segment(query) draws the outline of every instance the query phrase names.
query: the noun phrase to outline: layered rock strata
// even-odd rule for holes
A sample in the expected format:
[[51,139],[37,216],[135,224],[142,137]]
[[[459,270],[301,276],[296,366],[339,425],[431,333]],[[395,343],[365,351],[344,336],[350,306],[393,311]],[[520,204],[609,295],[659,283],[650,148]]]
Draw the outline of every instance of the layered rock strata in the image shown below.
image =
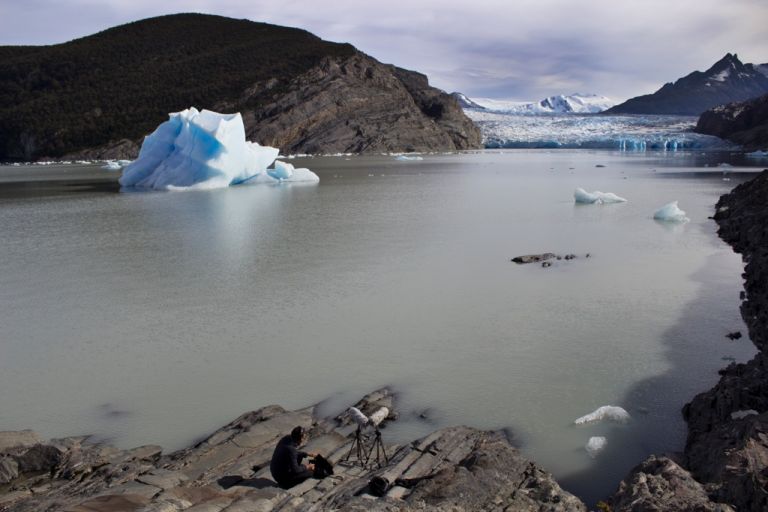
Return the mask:
[[[458,427],[442,429],[409,444],[384,446],[388,458],[362,464],[352,451],[355,428],[344,415],[332,419],[315,417],[313,408],[289,412],[274,404],[242,415],[194,446],[165,456],[159,446],[146,446],[123,451],[109,446],[87,443],[83,437],[43,442],[30,434],[0,433],[1,459],[17,462],[17,472],[4,486],[0,485],[0,510],[18,512],[65,510],[75,512],[140,511],[291,511],[306,510],[377,511],[446,510],[587,511],[583,503],[559,487],[550,474],[519,454],[501,433]],[[308,452],[320,452],[335,464],[335,475],[321,480],[311,479],[288,490],[279,489],[270,476],[269,463],[276,441],[298,424],[309,430]],[[378,390],[356,404],[366,415],[384,405],[393,411],[393,398],[389,390]],[[373,479],[385,485],[374,488],[368,485]],[[25,443],[2,441],[24,437]]]
[[[259,108],[243,111],[247,138],[268,145],[279,147],[284,154],[407,152],[421,152],[441,150],[463,150],[481,147],[481,132],[465,115],[455,98],[429,85],[426,75],[383,64],[358,51],[353,56],[326,58],[318,66],[292,80],[273,95],[266,93],[278,84],[268,82],[254,85],[238,103],[251,103],[250,96],[260,96],[263,103]],[[228,111],[237,108],[237,103],[223,102],[214,106],[214,110]]]

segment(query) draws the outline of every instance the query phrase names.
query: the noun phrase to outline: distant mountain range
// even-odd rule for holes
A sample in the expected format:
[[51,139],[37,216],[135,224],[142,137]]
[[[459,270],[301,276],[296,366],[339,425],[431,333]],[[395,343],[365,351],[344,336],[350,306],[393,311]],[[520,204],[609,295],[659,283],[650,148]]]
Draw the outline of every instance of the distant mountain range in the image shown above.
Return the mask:
[[303,30],[203,14],[177,14],[138,21],[62,44],[47,46],[0,46],[0,160],[48,157],[135,158],[141,139],[167,117],[167,113],[194,106],[222,112],[242,112],[248,139],[280,148],[285,153],[321,153],[448,150],[475,148],[481,145],[481,133],[449,94],[429,86],[426,75],[381,63],[350,45],[327,42]]
[[736,54],[729,53],[704,72],[696,71],[672,83],[668,83],[652,94],[635,97],[607,110],[607,114],[659,114],[682,115],[699,115],[706,110],[722,104],[744,101],[768,93],[768,64],[757,65],[741,63]]
[[481,98],[471,99],[462,93],[454,92],[452,94],[463,108],[472,109],[480,109],[489,111],[523,115],[528,114],[556,114],[579,113],[595,113],[602,112],[616,103],[607,97],[594,94],[582,94],[576,93],[569,95],[558,95],[545,98],[537,102],[521,102]]

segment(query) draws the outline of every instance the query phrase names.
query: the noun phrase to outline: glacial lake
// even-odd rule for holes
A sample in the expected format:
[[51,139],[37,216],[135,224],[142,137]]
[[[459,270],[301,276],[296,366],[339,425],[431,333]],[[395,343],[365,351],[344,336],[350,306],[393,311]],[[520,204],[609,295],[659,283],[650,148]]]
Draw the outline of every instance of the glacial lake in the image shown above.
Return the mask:
[[[401,418],[383,431],[385,441],[408,441],[443,426],[465,424],[486,429],[505,429],[514,445],[556,475],[564,487],[591,503],[611,493],[627,471],[651,453],[682,451],[685,435],[681,406],[717,381],[717,370],[732,361],[746,361],[756,352],[746,336],[731,342],[726,333],[746,330],[738,312],[743,268],[740,257],[718,238],[711,216],[718,197],[768,164],[727,153],[507,150],[448,155],[424,155],[422,161],[398,161],[393,156],[305,158],[291,161],[319,173],[319,185],[255,185],[213,191],[116,193],[116,174],[93,165],[1,166],[0,176],[0,430],[32,428],[48,438],[89,433],[123,447],[160,443],[167,451],[182,448],[246,411],[276,403],[292,409],[319,403],[328,415],[338,413],[372,390],[388,384],[398,393]],[[601,423],[578,427],[572,421],[604,405],[620,405],[633,417],[628,424]],[[630,200],[623,204],[579,205],[572,200],[575,187],[615,193]],[[654,210],[675,199],[692,221],[674,226],[652,220]],[[548,267],[510,263],[513,256],[544,252],[577,255]],[[583,448],[591,436],[606,436],[608,447],[593,460]]]

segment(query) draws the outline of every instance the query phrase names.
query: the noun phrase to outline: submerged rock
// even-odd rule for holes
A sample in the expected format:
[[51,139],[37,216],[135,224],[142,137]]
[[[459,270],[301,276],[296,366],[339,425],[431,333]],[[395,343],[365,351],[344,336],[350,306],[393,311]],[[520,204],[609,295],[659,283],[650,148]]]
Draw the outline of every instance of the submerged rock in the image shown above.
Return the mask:
[[523,264],[539,262],[545,261],[556,257],[556,255],[552,253],[544,253],[540,254],[535,254],[518,256],[511,259],[511,261],[519,264]]

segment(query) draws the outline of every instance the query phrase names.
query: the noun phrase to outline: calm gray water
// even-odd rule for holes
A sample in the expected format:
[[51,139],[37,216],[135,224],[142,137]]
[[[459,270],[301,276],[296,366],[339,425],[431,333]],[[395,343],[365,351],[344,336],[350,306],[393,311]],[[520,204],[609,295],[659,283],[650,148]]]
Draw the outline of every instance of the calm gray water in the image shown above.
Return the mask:
[[[49,437],[90,433],[126,447],[155,442],[170,450],[180,448],[246,411],[274,402],[294,409],[323,401],[327,413],[338,412],[378,386],[391,385],[399,392],[403,418],[385,430],[387,440],[409,439],[454,423],[509,431],[514,443],[589,501],[609,494],[628,469],[651,452],[682,450],[685,430],[679,411],[686,400],[715,383],[724,357],[745,361],[755,352],[749,340],[729,341],[724,334],[745,329],[738,312],[742,261],[716,237],[712,206],[720,196],[757,168],[733,167],[727,175],[712,166],[735,156],[709,154],[523,150],[459,155],[425,155],[423,161],[401,162],[389,157],[316,158],[299,161],[321,175],[320,185],[254,186],[200,192],[118,194],[110,191],[115,176],[91,166],[0,168],[0,430],[32,428]],[[628,425],[573,426],[574,419],[606,404],[624,406],[634,418]],[[628,204],[575,206],[571,197],[576,186],[622,195]],[[580,255],[547,269],[510,263],[512,256],[547,251]],[[652,220],[654,210],[674,199],[692,222],[672,227]],[[582,448],[592,435],[606,435],[609,447],[593,461]],[[46,186],[19,185],[20,176]],[[63,192],[54,184],[81,183]]]

